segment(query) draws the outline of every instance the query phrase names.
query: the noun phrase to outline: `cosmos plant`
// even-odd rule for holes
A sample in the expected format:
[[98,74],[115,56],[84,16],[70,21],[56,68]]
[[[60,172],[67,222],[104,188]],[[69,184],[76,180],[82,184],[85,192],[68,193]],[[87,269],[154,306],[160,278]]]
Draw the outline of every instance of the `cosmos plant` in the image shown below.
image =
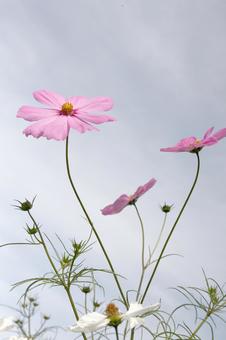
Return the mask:
[[[98,230],[91,217],[85,203],[81,198],[72,178],[69,159],[69,135],[72,128],[79,133],[93,131],[99,131],[95,126],[109,122],[115,122],[115,118],[103,112],[112,110],[113,102],[110,97],[99,97],[89,98],[81,96],[66,97],[49,91],[42,90],[34,92],[33,97],[45,107],[21,106],[16,116],[32,123],[24,131],[25,136],[42,137],[65,142],[65,155],[67,175],[76,202],[80,207],[87,224],[88,236],[84,241],[73,238],[67,246],[57,234],[57,240],[52,240],[47,234],[47,227],[41,227],[35,216],[36,199],[17,200],[15,207],[27,215],[26,231],[27,241],[5,244],[1,247],[12,245],[27,245],[39,247],[49,264],[48,272],[36,277],[23,279],[14,284],[14,288],[21,285],[26,286],[22,299],[26,300],[29,292],[43,286],[62,287],[75,320],[72,326],[61,325],[73,340],[75,336],[85,340],[114,339],[118,340],[165,339],[172,340],[181,339],[185,340],[200,339],[200,332],[204,326],[209,328],[210,335],[214,340],[214,331],[215,319],[220,319],[224,322],[223,313],[226,307],[226,297],[223,286],[204,273],[203,287],[177,287],[176,291],[184,297],[184,303],[171,310],[164,311],[164,297],[155,295],[152,288],[155,284],[155,279],[160,265],[170,254],[166,253],[167,247],[171,239],[196,186],[200,171],[200,153],[203,148],[215,145],[226,136],[226,127],[214,133],[213,128],[209,128],[201,140],[193,136],[182,139],[173,147],[162,148],[161,152],[187,152],[195,158],[197,163],[195,175],[185,200],[178,210],[176,220],[169,227],[167,218],[172,209],[173,205],[165,202],[161,207],[163,218],[162,225],[159,229],[159,234],[152,248],[146,244],[147,231],[144,225],[139,206],[145,195],[153,196],[159,184],[152,173],[145,184],[141,185],[131,194],[123,193],[111,203],[100,209],[106,224],[111,215],[122,213],[126,215],[128,208],[133,209],[139,225],[140,237],[140,248],[134,250],[133,255],[139,257],[140,265],[140,274],[135,288],[131,286],[129,290],[125,291],[124,287],[124,273],[117,272],[110,256],[111,250],[106,248]],[[98,245],[106,262],[106,268],[98,268],[94,265],[88,266],[85,261],[87,252],[93,252]],[[179,318],[182,310],[190,315],[195,315],[195,322],[191,324]],[[9,318],[3,318],[0,322],[0,331],[6,331],[13,321]],[[110,277],[111,286],[104,287],[101,279],[104,275]],[[130,247],[129,236],[125,241],[125,249]],[[31,336],[24,336],[20,339],[35,339]],[[79,222],[79,216],[76,221],[77,226]],[[117,294],[112,293],[117,288]],[[141,183],[145,182],[142,178]]]
[[[10,309],[13,316],[9,316],[0,318],[0,332],[10,334],[9,340],[36,340],[47,339],[52,340],[56,339],[56,336],[58,327],[48,325],[50,319],[50,315],[40,313],[39,306],[39,302],[37,298],[32,296],[28,296],[16,307],[6,306],[2,306]],[[38,319],[38,322],[35,328],[34,324],[35,319]]]

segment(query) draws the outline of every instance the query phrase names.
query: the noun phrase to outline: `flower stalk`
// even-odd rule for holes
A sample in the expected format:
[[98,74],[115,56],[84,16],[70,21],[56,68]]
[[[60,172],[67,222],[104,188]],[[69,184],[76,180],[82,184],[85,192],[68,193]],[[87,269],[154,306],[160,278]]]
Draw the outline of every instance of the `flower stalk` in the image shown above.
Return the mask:
[[158,268],[159,264],[161,260],[165,250],[174,231],[186,206],[191,196],[197,182],[200,170],[200,161],[199,152],[195,152],[195,153],[197,157],[197,168],[195,178],[193,182],[192,186],[184,203],[174,223],[166,240],[164,244],[160,254],[157,261],[147,285],[142,297],[141,302],[142,304],[146,296],[152,281]]
[[128,308],[128,304],[120,284],[111,261],[104,246],[98,233],[81,199],[76,189],[70,173],[69,156],[68,147],[69,141],[69,137],[67,137],[66,140],[66,164],[67,174],[73,191],[84,213],[91,228],[94,233],[101,248],[108,263],[113,275],[115,281],[121,296],[123,302],[126,307]]

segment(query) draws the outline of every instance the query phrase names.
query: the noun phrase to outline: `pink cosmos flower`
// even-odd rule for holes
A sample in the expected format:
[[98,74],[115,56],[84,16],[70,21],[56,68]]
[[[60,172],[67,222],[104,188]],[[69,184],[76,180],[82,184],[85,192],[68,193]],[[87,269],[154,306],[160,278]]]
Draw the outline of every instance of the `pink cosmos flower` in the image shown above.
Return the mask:
[[206,146],[210,146],[215,144],[221,139],[225,137],[226,137],[226,128],[224,128],[212,134],[214,128],[213,127],[208,129],[201,140],[196,138],[197,137],[188,137],[183,139],[178,142],[175,146],[166,148],[161,148],[160,151],[167,152],[199,152],[202,148]]
[[102,214],[105,215],[110,215],[118,213],[122,211],[127,205],[131,205],[135,203],[140,196],[141,196],[155,185],[156,181],[153,177],[152,179],[142,186],[139,186],[135,193],[129,196],[125,194],[121,195],[114,203],[107,206],[101,210]]
[[91,124],[100,124],[106,122],[115,121],[115,118],[104,114],[100,115],[90,114],[96,112],[109,111],[113,105],[111,98],[103,97],[99,97],[89,98],[81,96],[74,96],[69,98],[65,98],[58,94],[44,90],[40,90],[33,93],[34,98],[39,102],[48,106],[48,108],[40,108],[28,106],[23,106],[18,110],[17,117],[36,123],[29,126],[23,131],[26,136],[32,135],[34,137],[38,138],[42,136],[48,139],[63,140],[68,136],[70,128],[75,129],[81,133],[93,130],[99,130]]

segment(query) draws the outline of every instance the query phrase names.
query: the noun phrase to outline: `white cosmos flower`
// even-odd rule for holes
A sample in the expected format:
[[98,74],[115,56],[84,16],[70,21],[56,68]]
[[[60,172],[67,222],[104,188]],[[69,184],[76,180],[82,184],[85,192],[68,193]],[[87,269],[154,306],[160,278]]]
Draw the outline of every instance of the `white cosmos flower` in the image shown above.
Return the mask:
[[15,326],[14,319],[11,315],[10,317],[0,318],[0,331],[5,331],[9,330]]
[[[96,313],[98,312],[94,312],[83,315],[77,322],[76,325],[70,327],[69,329],[74,332],[82,332],[84,333],[89,332],[93,332],[105,327],[111,322],[110,318],[106,314]],[[121,321],[125,320],[129,322],[130,329],[135,327],[144,323],[143,318],[151,314],[156,311],[160,308],[160,303],[153,304],[147,307],[143,307],[141,303],[135,302],[136,303],[131,303],[129,308],[127,312],[123,314],[119,314],[119,318],[121,318]]]
[[70,330],[74,332],[81,332],[85,333],[88,332],[92,332],[100,329],[105,327],[108,323],[109,321],[106,316],[106,315],[95,312],[93,312],[82,316],[77,322],[76,325],[70,327]]

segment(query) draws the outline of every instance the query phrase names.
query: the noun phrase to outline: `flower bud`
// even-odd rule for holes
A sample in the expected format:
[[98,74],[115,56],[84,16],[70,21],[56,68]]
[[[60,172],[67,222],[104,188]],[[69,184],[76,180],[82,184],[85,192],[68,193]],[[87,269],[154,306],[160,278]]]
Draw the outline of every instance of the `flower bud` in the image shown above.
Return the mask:
[[91,288],[88,286],[84,286],[81,288],[81,292],[84,292],[82,293],[87,294],[91,292]]
[[20,202],[20,204],[21,204],[19,208],[23,211],[29,211],[32,207],[32,203],[27,200],[23,202]]
[[23,321],[19,319],[18,319],[14,321],[16,324],[21,326],[22,324],[23,326]]
[[31,303],[35,302],[35,298],[31,297],[28,298]]
[[63,269],[67,267],[71,263],[71,259],[70,259],[69,255],[65,255],[65,253],[60,261],[61,266]]
[[37,227],[36,226],[30,227],[28,225],[26,230],[29,235],[33,235],[37,233],[38,231]]
[[121,322],[122,320],[121,315],[118,308],[115,304],[111,303],[107,305],[105,312],[109,320],[109,326],[117,327]]
[[20,205],[16,205],[14,206],[22,211],[28,211],[32,209],[34,201],[36,197],[34,197],[32,201],[33,202],[31,202],[26,199],[24,200],[26,201],[22,202],[18,200],[16,200],[19,204]]
[[79,254],[79,253],[82,248],[82,241],[78,243],[74,240],[72,242],[72,246],[75,254]]
[[211,285],[208,289],[208,294],[209,292],[210,299],[213,305],[214,305],[218,304],[219,300],[217,292],[217,288],[212,286]]
[[46,321],[50,319],[50,316],[47,315],[43,315],[43,319],[46,320]]
[[161,209],[165,214],[166,212],[166,214],[170,212],[172,207],[174,206],[172,205],[168,205],[165,203],[162,207],[161,205]]
[[93,301],[93,306],[95,309],[100,307],[101,305],[102,304],[97,301]]

